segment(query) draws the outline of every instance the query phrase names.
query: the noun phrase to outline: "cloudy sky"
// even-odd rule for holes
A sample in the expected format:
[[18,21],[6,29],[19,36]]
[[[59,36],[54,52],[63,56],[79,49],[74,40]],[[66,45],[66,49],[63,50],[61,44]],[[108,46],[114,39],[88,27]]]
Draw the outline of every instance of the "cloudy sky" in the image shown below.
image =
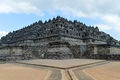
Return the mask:
[[77,19],[79,21],[84,23],[88,25],[97,26],[98,26],[100,30],[105,32],[109,34],[115,38],[116,39],[120,40],[120,0],[0,0],[0,37],[6,35],[8,32],[19,29],[32,23],[39,20],[43,20],[44,21],[57,16],[61,16],[71,20]]

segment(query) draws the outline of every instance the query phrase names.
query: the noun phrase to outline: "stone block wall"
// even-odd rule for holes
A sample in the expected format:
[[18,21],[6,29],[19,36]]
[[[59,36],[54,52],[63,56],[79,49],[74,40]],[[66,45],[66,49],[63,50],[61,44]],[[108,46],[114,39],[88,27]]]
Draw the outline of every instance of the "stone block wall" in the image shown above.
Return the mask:
[[8,60],[22,60],[31,58],[32,56],[30,52],[29,50],[29,52],[26,50],[20,47],[15,47],[11,46],[13,47],[8,46],[10,47],[7,46],[5,47],[1,47],[0,50],[0,57],[1,61],[2,59],[10,61]]
[[116,54],[120,55],[120,48],[116,47],[111,47],[109,48],[110,50],[110,54],[112,54],[116,55]]
[[120,48],[115,46],[105,45],[92,45],[88,47],[87,48],[87,57],[90,58],[97,59],[101,59],[114,60],[120,60]]

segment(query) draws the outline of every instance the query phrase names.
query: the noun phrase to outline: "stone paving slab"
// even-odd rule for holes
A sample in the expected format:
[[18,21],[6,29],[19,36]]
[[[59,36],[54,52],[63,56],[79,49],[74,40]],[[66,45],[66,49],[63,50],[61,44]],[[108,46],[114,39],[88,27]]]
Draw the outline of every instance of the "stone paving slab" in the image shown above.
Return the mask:
[[51,74],[48,78],[47,80],[61,80],[62,76],[61,71],[59,70],[53,70]]
[[18,63],[24,63],[28,64],[41,65],[50,67],[54,67],[61,68],[62,69],[63,67],[63,69],[68,68],[76,67],[82,65],[94,63],[99,62],[101,62],[105,60],[100,60],[86,59],[76,59],[62,60],[58,60],[44,59],[40,59],[38,60],[28,60],[22,61],[18,61]]
[[82,70],[75,70],[74,73],[78,79],[79,80],[93,80],[90,76],[86,75]]

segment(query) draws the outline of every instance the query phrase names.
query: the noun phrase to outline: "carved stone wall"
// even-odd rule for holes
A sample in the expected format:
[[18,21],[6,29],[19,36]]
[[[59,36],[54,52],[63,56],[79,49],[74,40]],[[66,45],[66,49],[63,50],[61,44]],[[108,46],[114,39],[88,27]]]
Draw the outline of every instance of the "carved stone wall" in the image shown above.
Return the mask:
[[100,56],[98,55],[102,55],[119,54],[120,52],[120,42],[109,35],[101,31],[99,31],[98,27],[88,26],[82,23],[75,20],[73,21],[69,21],[66,19],[59,16],[55,18],[54,18],[51,20],[45,21],[44,23],[41,21],[36,22],[28,26],[16,31],[11,32],[5,36],[1,38],[0,43],[1,48],[0,49],[0,56],[4,56],[10,58],[15,58],[16,55],[16,58],[27,59],[31,57],[34,58],[41,58],[41,55],[43,54],[46,56],[43,58],[58,59],[63,59],[76,58],[80,58],[87,57],[92,58],[93,55],[97,55],[98,59]]
[[2,47],[4,48],[0,48],[0,59],[6,60],[10,61],[8,60],[21,60],[28,59],[32,58],[31,52],[20,47]]

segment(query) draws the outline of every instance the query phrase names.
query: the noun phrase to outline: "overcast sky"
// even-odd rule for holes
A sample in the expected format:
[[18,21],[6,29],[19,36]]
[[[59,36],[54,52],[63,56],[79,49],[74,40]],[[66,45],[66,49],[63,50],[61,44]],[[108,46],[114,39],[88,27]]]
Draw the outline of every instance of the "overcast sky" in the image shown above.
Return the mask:
[[82,22],[88,25],[98,26],[100,30],[105,32],[109,34],[115,38],[116,39],[120,40],[120,0],[0,0],[0,37],[6,35],[8,32],[19,29],[32,23],[39,20],[43,20],[44,21],[57,16],[61,16],[71,20],[77,19],[77,20]]

